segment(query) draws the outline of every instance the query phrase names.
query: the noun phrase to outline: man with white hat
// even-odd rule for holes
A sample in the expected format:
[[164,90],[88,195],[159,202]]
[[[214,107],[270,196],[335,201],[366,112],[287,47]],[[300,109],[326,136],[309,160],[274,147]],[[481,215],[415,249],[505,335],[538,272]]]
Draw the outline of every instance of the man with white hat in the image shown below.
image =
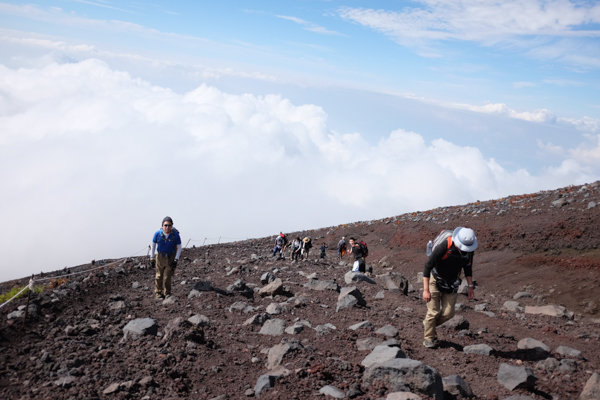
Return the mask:
[[427,312],[424,322],[424,346],[430,348],[436,347],[437,343],[436,327],[451,319],[455,314],[455,306],[457,298],[457,290],[460,283],[460,277],[462,269],[468,284],[468,300],[474,299],[474,289],[472,275],[473,252],[479,246],[473,229],[458,227],[453,232],[449,230],[447,239],[434,247],[433,251],[425,265],[423,276],[423,298],[427,303]]

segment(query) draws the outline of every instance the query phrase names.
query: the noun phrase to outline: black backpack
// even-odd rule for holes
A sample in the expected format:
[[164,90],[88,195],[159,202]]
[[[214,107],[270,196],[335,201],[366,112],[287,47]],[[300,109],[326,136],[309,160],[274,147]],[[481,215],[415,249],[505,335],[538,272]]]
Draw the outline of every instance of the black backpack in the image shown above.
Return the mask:
[[370,254],[369,253],[368,246],[367,245],[364,241],[360,241],[359,244],[363,252],[365,258],[366,257]]

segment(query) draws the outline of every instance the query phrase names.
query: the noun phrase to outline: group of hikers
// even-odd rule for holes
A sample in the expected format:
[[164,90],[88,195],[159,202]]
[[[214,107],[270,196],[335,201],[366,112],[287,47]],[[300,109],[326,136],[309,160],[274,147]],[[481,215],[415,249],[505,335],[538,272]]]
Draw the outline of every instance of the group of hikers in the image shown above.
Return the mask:
[[[444,230],[432,241],[426,245],[428,259],[425,263],[423,274],[423,299],[427,305],[427,311],[424,321],[424,338],[423,345],[428,348],[436,348],[439,344],[435,328],[454,316],[459,287],[462,282],[460,276],[463,271],[468,284],[468,300],[474,299],[474,286],[472,276],[473,255],[478,245],[474,230],[468,228],[458,227],[453,230]],[[165,217],[162,222],[162,228],[154,234],[151,247],[150,265],[155,269],[155,297],[160,300],[171,295],[171,283],[182,249],[179,232],[173,226],[173,220],[169,217]],[[275,242],[273,257],[283,258],[285,250],[290,247],[292,261],[308,259],[312,245],[312,238],[308,236],[302,239],[298,236],[290,243],[285,235],[281,231]],[[337,247],[340,261],[346,254],[354,256],[352,271],[366,273],[366,258],[369,254],[368,247],[364,241],[358,241],[353,237],[349,238],[348,244],[343,236]],[[324,242],[320,248],[320,257],[325,259],[327,246]]]

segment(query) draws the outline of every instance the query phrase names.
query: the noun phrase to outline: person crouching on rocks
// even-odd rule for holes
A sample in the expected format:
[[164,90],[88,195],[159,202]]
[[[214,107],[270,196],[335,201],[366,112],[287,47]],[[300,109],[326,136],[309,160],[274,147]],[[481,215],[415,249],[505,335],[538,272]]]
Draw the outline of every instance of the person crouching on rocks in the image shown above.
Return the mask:
[[473,254],[478,245],[477,239],[473,230],[468,228],[457,227],[449,237],[434,248],[425,265],[423,276],[423,298],[427,305],[427,313],[423,322],[424,326],[424,340],[423,345],[428,348],[433,348],[437,346],[436,327],[451,319],[455,314],[455,306],[457,298],[457,292],[460,281],[461,270],[463,270],[468,283],[468,299],[472,300],[474,296],[474,291],[472,275]]
[[[173,226],[173,222],[171,218],[167,216],[163,220],[161,229],[154,234],[152,242],[151,253],[151,258],[150,262],[152,267],[155,267],[156,272],[155,281],[155,297],[158,299],[163,299],[167,296],[171,296],[171,279],[175,271],[182,250],[180,234]],[[157,249],[157,254],[155,259],[155,253]]]
[[357,243],[355,238],[351,237],[349,240],[349,249],[348,254],[354,255],[355,261],[353,266],[352,271],[356,271],[364,273],[366,272],[365,253],[365,249],[361,243]]

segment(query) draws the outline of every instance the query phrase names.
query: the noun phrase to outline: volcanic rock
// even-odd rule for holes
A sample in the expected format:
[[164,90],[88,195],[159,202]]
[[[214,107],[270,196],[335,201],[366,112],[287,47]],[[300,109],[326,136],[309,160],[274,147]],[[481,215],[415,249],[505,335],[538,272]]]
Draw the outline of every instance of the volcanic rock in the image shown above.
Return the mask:
[[267,320],[264,324],[258,334],[274,336],[279,336],[283,335],[286,325],[285,321],[280,319],[274,319],[270,320]]
[[448,393],[458,399],[474,397],[473,391],[470,386],[461,376],[457,375],[451,375],[442,379],[444,391]]
[[514,390],[518,388],[533,388],[537,379],[532,371],[527,367],[513,366],[505,363],[501,363],[497,376],[498,382],[509,390]]
[[407,358],[406,354],[401,350],[397,347],[393,347],[382,345],[378,345],[380,346],[376,346],[370,354],[362,360],[361,364],[367,368],[375,364],[398,358]]
[[432,397],[436,400],[444,400],[442,379],[438,371],[417,360],[401,358],[397,358],[381,363],[375,364],[366,369],[363,375],[363,387],[368,390],[375,379],[379,380],[384,387],[393,392],[404,391],[409,391],[423,394]]

